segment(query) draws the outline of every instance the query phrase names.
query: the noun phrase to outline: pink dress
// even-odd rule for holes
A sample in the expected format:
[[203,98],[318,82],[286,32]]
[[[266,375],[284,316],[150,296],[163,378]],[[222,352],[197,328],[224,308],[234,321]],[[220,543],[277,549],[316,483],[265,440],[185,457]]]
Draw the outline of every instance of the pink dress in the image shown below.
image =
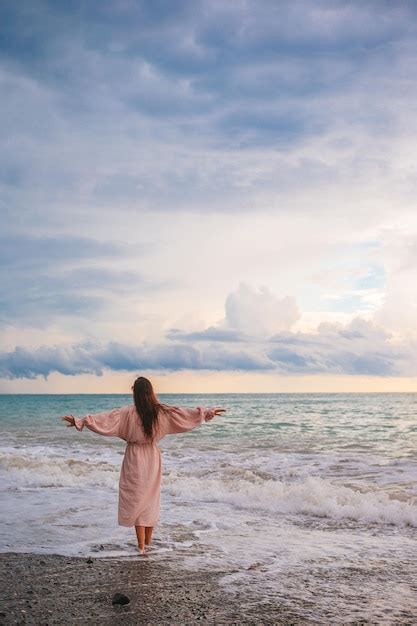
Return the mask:
[[120,473],[119,490],[118,523],[123,526],[155,526],[160,516],[160,494],[162,471],[161,451],[157,444],[165,435],[186,432],[214,417],[214,409],[198,407],[190,408],[161,405],[158,411],[157,429],[153,441],[148,441],[145,437],[141,422],[134,405],[128,405],[109,411],[86,416],[82,418],[75,418],[75,427],[80,431],[85,427],[101,435],[119,437],[127,442]]

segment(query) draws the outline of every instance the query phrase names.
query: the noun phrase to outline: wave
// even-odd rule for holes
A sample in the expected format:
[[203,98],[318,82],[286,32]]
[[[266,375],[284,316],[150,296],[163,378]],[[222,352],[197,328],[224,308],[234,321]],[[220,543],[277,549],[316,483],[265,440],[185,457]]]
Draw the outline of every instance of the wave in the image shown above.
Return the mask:
[[87,487],[96,486],[114,489],[118,487],[119,470],[116,466],[106,461],[88,461],[75,458],[51,457],[44,458],[27,454],[6,453],[0,455],[0,468],[2,472],[2,483],[9,489],[29,488],[66,487]]
[[301,514],[336,519],[349,519],[367,523],[384,523],[402,526],[406,525],[417,527],[417,506],[411,503],[392,499],[384,492],[376,491],[363,493],[348,487],[334,484],[327,480],[317,477],[310,477],[301,482],[287,483],[276,480],[259,481],[256,485],[251,481],[241,479],[237,481],[224,481],[215,479],[181,478],[172,475],[166,480],[172,495],[180,496],[188,500],[204,502],[218,502],[232,505],[246,509],[257,510],[285,514]]
[[[174,471],[163,476],[163,487],[167,492],[191,502],[218,502],[249,510],[259,510],[280,514],[298,514],[335,519],[350,519],[368,523],[384,523],[417,527],[417,506],[413,503],[392,498],[384,491],[369,491],[365,493],[316,476],[289,482],[275,480],[268,475],[241,468],[234,468],[219,479],[211,478],[198,478],[182,472],[180,476]],[[60,487],[74,487],[81,488],[98,487],[112,489],[118,489],[119,464],[112,463],[110,458],[90,459],[52,455],[40,455],[40,450],[0,453],[0,468],[4,487],[11,489]]]

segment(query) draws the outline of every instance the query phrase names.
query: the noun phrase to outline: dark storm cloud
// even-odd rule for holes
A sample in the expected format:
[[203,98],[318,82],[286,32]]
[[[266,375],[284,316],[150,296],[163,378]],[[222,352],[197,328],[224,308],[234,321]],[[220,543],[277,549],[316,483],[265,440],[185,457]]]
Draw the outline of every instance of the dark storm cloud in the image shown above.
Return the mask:
[[[403,80],[415,51],[416,5],[411,2],[288,1],[230,2],[207,0],[169,2],[134,0],[52,2],[45,0],[5,1],[0,4],[0,73],[2,133],[6,148],[0,160],[5,212],[32,207],[50,214],[58,202],[114,207],[117,202],[136,209],[174,210],[178,208],[230,210],[235,206],[246,208],[247,189],[295,189],[299,186],[335,178],[337,166],[327,168],[319,158],[272,167],[270,173],[254,179],[242,193],[242,181],[247,175],[227,151],[263,148],[286,150],[304,139],[336,129],[340,124],[360,126],[379,134],[387,132],[399,108],[386,101],[388,83],[402,100],[413,96],[411,84]],[[173,154],[181,145],[185,154]]]
[[101,375],[105,369],[113,371],[134,371],[142,369],[161,371],[200,370],[229,371],[265,371],[274,366],[267,360],[242,351],[231,351],[224,349],[211,349],[201,350],[189,345],[163,345],[151,347],[135,346],[112,343],[102,347],[87,343],[73,346],[57,346],[51,347],[43,346],[32,351],[18,346],[13,351],[0,354],[0,377],[9,379],[22,378],[34,379],[40,376],[46,377],[54,371],[66,375],[89,374]]
[[233,341],[213,342],[202,347],[201,343],[178,343],[147,345],[130,345],[113,342],[103,345],[90,342],[64,346],[45,346],[30,350],[17,346],[13,351],[0,353],[0,377],[12,379],[46,377],[54,371],[65,375],[90,374],[101,375],[104,370],[121,371],[151,370],[156,371],[208,370],[213,371],[261,371],[282,374],[331,374],[387,376],[416,375],[417,345],[410,343],[395,344],[391,342],[391,337],[369,322],[357,318],[346,326],[325,324],[318,333],[304,334],[303,341],[297,341],[293,347],[288,347],[289,332],[278,334],[271,340],[250,339],[237,345]]
[[[332,60],[340,54],[357,62],[366,57],[370,49],[411,36],[415,29],[412,19],[416,13],[415,3],[379,1],[352,2],[328,0],[316,2],[289,0],[277,3],[272,0],[251,2],[194,1],[158,2],[154,0],[123,1],[61,2],[34,0],[17,3],[12,0],[6,0],[1,3],[0,13],[3,35],[0,48],[6,61],[17,63],[38,73],[41,79],[57,82],[83,74],[84,68],[71,65],[71,55],[79,48],[95,51],[99,55],[145,61],[165,74],[181,77],[206,79],[207,91],[223,93],[236,85],[225,80],[229,68],[249,69],[258,66],[263,73],[271,61],[317,58],[328,54]],[[253,73],[251,85],[263,91],[268,84]],[[325,77],[314,74],[314,79],[320,86]],[[64,62],[61,72],[56,71],[60,62]],[[250,90],[250,95],[255,98],[258,92]],[[272,90],[276,87],[273,81],[268,81]],[[60,58],[54,57],[57,52],[62,53]]]

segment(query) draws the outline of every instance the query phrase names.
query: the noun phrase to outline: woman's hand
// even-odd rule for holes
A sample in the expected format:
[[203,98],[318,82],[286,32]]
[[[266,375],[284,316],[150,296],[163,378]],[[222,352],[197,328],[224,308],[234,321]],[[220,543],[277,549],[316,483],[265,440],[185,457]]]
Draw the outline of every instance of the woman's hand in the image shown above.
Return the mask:
[[220,415],[226,411],[226,409],[218,408],[214,408],[216,409],[212,409],[213,413],[211,416],[209,415],[208,414],[205,421],[211,421],[215,416]]
[[67,415],[60,418],[64,421],[70,422],[67,425],[67,427],[71,427],[75,426],[75,419],[73,415]]

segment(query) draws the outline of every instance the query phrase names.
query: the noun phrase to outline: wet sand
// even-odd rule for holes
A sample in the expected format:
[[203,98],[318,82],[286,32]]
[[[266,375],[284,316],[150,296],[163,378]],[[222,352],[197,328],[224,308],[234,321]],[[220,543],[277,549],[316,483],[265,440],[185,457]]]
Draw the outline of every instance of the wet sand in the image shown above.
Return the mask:
[[[78,558],[55,555],[42,555],[7,553],[0,555],[0,624],[105,624],[121,624],[125,625],[142,624],[156,625],[211,624],[304,624],[308,622],[292,614],[277,602],[261,601],[254,595],[228,592],[218,583],[221,577],[236,570],[229,568],[213,572],[177,569],[174,561],[162,564],[149,558],[127,559],[101,558]],[[112,606],[112,598],[118,592],[130,597],[130,603],[124,606]]]

